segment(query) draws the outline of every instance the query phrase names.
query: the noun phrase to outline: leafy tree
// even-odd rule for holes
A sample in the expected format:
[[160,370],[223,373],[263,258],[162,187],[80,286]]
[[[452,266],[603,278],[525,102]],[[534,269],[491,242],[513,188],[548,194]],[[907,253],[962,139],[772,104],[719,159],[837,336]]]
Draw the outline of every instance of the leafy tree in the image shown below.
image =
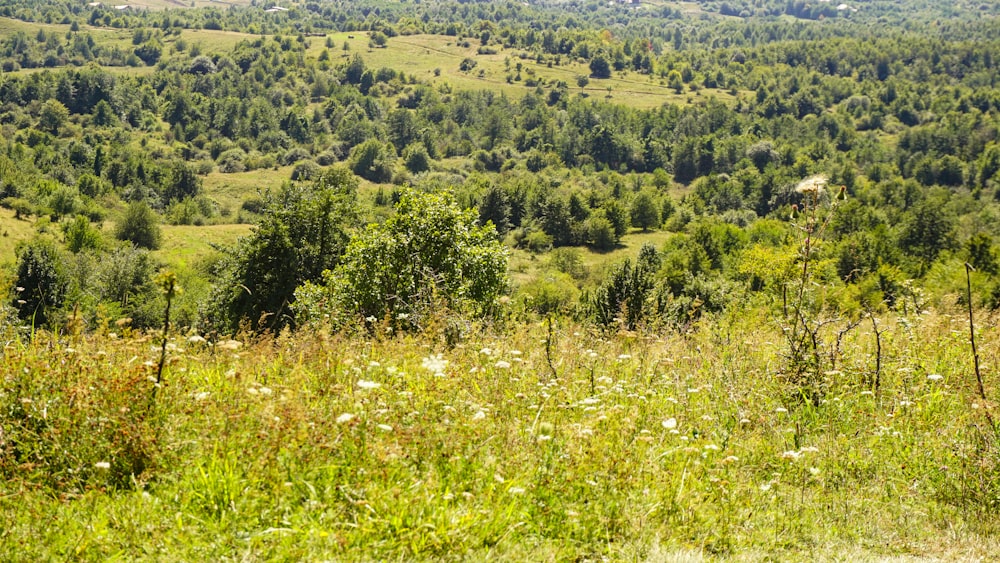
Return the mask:
[[901,246],[909,253],[921,260],[917,269],[922,275],[941,252],[952,247],[955,241],[955,218],[946,212],[941,197],[932,197],[926,199],[917,205],[904,223],[900,239]]
[[220,267],[209,301],[210,321],[220,330],[236,331],[243,321],[253,330],[276,329],[295,324],[289,308],[295,301],[295,289],[307,281],[318,281],[323,271],[335,267],[348,243],[347,229],[354,221],[357,181],[347,170],[336,168],[324,173],[312,187],[298,184],[284,186],[277,194],[266,194],[262,219],[250,235],[242,239],[228,253]]
[[157,215],[145,202],[136,201],[129,204],[123,216],[117,225],[114,234],[118,240],[130,242],[141,248],[153,250],[158,249],[161,243],[161,232]]
[[618,240],[615,234],[614,227],[605,214],[603,210],[598,210],[587,219],[586,224],[587,240],[590,245],[599,250],[607,251],[613,249]]
[[660,211],[651,195],[647,192],[643,191],[636,195],[631,204],[630,208],[631,224],[642,229],[643,231],[647,231],[651,228],[659,227],[660,221]]
[[344,72],[345,79],[348,83],[357,85],[360,84],[362,77],[366,69],[364,61],[360,54],[355,54],[351,59]]
[[39,115],[39,125],[42,130],[49,132],[53,134],[57,134],[64,124],[68,121],[69,115],[69,111],[65,105],[55,99],[51,99],[44,102],[41,107]]
[[991,274],[996,274],[1000,268],[997,257],[992,238],[989,234],[983,233],[977,233],[968,240],[965,247],[969,263],[979,271]]
[[616,199],[607,199],[602,206],[606,216],[613,226],[616,242],[627,233],[630,226],[630,222],[629,213],[621,202]]
[[492,226],[477,226],[475,211],[460,209],[450,194],[428,194],[407,190],[402,194],[394,216],[382,224],[373,224],[350,242],[341,265],[328,276],[328,284],[341,308],[358,317],[398,320],[401,315],[419,325],[421,315],[428,313],[443,302],[448,307],[478,315],[486,314],[494,309],[496,300],[506,288],[506,250],[498,240]]
[[92,226],[89,220],[84,215],[77,215],[73,220],[65,224],[64,230],[66,245],[71,252],[76,253],[85,250],[99,250],[103,245],[103,238],[99,229]]
[[320,168],[318,164],[311,160],[305,160],[298,163],[294,168],[291,175],[291,179],[294,181],[307,181],[312,180],[320,173]]
[[217,72],[217,67],[214,61],[210,57],[202,55],[195,57],[188,67],[188,72],[194,74],[212,74]]
[[169,175],[164,189],[163,196],[164,201],[168,203],[173,201],[177,201],[196,196],[200,190],[201,186],[201,180],[197,175],[192,167],[181,161],[174,161],[169,168]]
[[597,55],[591,59],[589,66],[591,73],[591,77],[599,79],[606,79],[611,77],[611,68],[607,59],[602,55]]
[[511,206],[509,197],[505,189],[499,186],[491,186],[483,197],[479,205],[479,224],[482,225],[492,222],[497,232],[502,236],[506,234],[512,226],[511,221]]
[[134,49],[134,54],[147,65],[150,66],[155,65],[160,59],[162,52],[162,45],[157,41],[155,42],[148,42],[141,45]]
[[390,181],[392,177],[395,157],[394,151],[376,139],[370,139],[352,149],[349,159],[349,166],[355,174],[372,182],[383,183]]
[[654,286],[652,278],[653,272],[640,263],[633,266],[631,259],[627,259],[616,267],[605,281],[595,292],[591,304],[595,321],[608,329],[620,321],[622,327],[628,330],[636,329],[644,318],[648,308],[646,302]]
[[19,250],[15,283],[15,292],[13,305],[17,309],[19,318],[23,320],[30,320],[34,326],[45,326],[52,318],[52,314],[63,304],[69,284],[69,279],[61,252],[50,239],[35,238]]
[[100,296],[103,301],[115,303],[126,313],[130,303],[140,296],[149,293],[152,288],[151,282],[154,271],[153,260],[147,250],[125,245],[114,249],[102,255],[97,275],[97,283]]
[[388,36],[384,33],[380,31],[372,32],[370,39],[372,44],[377,47],[386,47],[388,40]]
[[406,148],[403,155],[405,167],[411,172],[418,173],[426,171],[430,169],[430,159],[426,149],[421,143],[414,143]]

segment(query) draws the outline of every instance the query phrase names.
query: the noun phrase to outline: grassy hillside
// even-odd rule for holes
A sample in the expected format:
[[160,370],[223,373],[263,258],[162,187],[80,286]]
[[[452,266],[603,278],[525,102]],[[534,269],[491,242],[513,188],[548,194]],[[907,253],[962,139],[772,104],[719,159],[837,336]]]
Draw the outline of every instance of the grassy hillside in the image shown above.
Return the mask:
[[20,242],[25,241],[33,237],[37,232],[32,221],[23,219],[15,219],[13,210],[0,209],[0,264],[11,265],[15,263],[15,249]]
[[[802,400],[782,374],[782,335],[750,314],[697,323],[689,333],[664,336],[602,335],[572,324],[472,333],[451,349],[435,331],[418,337],[299,335],[209,344],[172,335],[160,389],[152,393],[160,354],[157,339],[110,327],[120,334],[38,336],[33,342],[11,339],[2,352],[7,374],[0,380],[0,527],[0,553],[27,560],[194,559],[306,560],[313,559],[665,560],[980,559],[997,552],[993,510],[999,490],[996,452],[974,385],[962,317],[937,314],[879,319],[882,338],[880,386],[873,387],[876,349],[872,331],[859,328],[845,336],[837,370],[827,373],[825,397],[817,406]],[[1000,341],[992,327],[979,334],[983,358],[995,358]]]
[[[558,65],[540,64],[525,53],[525,58],[521,58],[521,51],[494,46],[495,54],[478,54],[479,41],[465,41],[467,46],[461,45],[456,37],[437,35],[421,35],[399,36],[390,38],[385,48],[369,48],[369,36],[366,32],[330,34],[335,46],[330,56],[346,58],[360,52],[367,65],[377,68],[385,67],[415,75],[419,80],[436,85],[448,84],[457,89],[483,89],[502,92],[510,96],[521,96],[530,89],[524,82],[534,77],[544,87],[550,87],[558,81],[566,82],[572,94],[580,94],[599,99],[607,99],[625,106],[643,109],[658,107],[666,103],[687,104],[693,98],[713,96],[724,101],[734,101],[734,96],[724,89],[706,89],[695,94],[678,94],[661,78],[630,72],[616,72],[610,79],[593,79],[584,87],[577,86],[577,77],[591,75],[587,62],[563,57]],[[476,61],[476,66],[470,71],[460,71],[461,62],[467,58]],[[310,52],[317,54],[324,48],[322,41],[314,41]],[[507,81],[507,75],[520,75],[521,81]],[[519,63],[523,67],[519,74],[516,69]],[[350,47],[347,51],[342,50],[345,43]]]

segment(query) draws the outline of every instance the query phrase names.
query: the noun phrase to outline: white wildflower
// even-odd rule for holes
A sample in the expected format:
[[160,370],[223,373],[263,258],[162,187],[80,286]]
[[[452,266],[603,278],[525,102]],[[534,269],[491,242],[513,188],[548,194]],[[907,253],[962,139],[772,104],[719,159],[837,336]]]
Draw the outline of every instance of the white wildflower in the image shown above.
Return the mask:
[[342,424],[347,423],[355,419],[355,415],[351,413],[344,413],[337,417],[336,421],[338,424]]
[[661,423],[664,428],[668,430],[672,430],[676,428],[678,424],[675,418],[670,418],[665,420]]
[[433,373],[437,376],[443,376],[443,373],[449,362],[443,358],[441,354],[433,354],[422,359],[422,367]]
[[360,389],[369,390],[376,389],[382,386],[381,384],[373,381],[363,380],[358,380],[357,385]]
[[509,369],[512,365],[508,362],[503,360],[500,360],[495,363],[495,367],[499,369]]
[[825,188],[828,181],[827,177],[823,175],[814,175],[803,180],[798,183],[795,188],[795,192],[802,194],[820,194]]
[[387,424],[378,424],[377,427],[378,428],[383,431],[388,432],[389,432],[393,431],[393,427]]
[[472,421],[477,421],[485,419],[487,415],[486,415],[485,411],[481,410],[478,410],[472,417]]
[[929,374],[927,377],[928,380],[933,381],[938,381],[943,379],[943,376],[940,374]]
[[95,468],[99,469],[106,470],[110,469],[111,466],[109,462],[103,461],[99,462],[94,463]]

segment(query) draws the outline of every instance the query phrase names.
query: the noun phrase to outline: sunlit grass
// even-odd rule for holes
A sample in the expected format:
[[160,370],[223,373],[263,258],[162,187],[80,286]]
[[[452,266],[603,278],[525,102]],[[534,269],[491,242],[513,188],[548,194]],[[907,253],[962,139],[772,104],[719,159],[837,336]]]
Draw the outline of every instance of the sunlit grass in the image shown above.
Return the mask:
[[13,264],[15,260],[15,251],[18,244],[32,238],[37,232],[33,218],[15,219],[13,210],[0,208],[0,266]]
[[224,247],[233,245],[239,237],[249,234],[252,227],[248,224],[218,224],[220,225],[186,226],[162,225],[163,243],[161,248],[154,252],[155,256],[166,264],[174,266],[187,266],[194,265],[206,258],[218,252],[215,247],[219,246]]
[[[560,65],[538,64],[532,57],[521,58],[521,49],[506,50],[499,46],[490,46],[499,52],[492,54],[478,54],[479,40],[470,39],[468,48],[460,45],[457,37],[437,35],[412,35],[392,37],[385,48],[368,48],[369,38],[366,32],[329,34],[335,46],[329,50],[332,60],[345,62],[356,53],[360,54],[368,66],[392,68],[413,75],[423,82],[468,90],[492,90],[517,98],[535,90],[524,83],[533,76],[544,81],[543,89],[549,89],[558,81],[566,82],[570,95],[584,95],[591,98],[643,109],[658,107],[666,103],[684,104],[711,97],[727,102],[734,101],[734,97],[726,90],[704,89],[698,92],[677,93],[658,77],[642,75],[634,72],[615,73],[612,78],[604,80],[592,79],[586,87],[577,86],[577,77],[590,75],[589,62],[562,57]],[[325,48],[325,42],[313,38],[310,54],[316,57]],[[471,71],[463,72],[458,68],[464,58],[472,58],[478,64]],[[522,65],[520,81],[507,82],[507,75],[515,75],[518,62]],[[342,50],[345,43],[349,46],[349,50]]]
[[[987,505],[997,453],[977,446],[984,419],[972,388],[960,314],[885,319],[883,383],[877,394],[866,382],[872,368],[872,334],[860,329],[848,336],[823,405],[804,404],[780,378],[781,334],[753,313],[697,323],[689,334],[603,336],[579,325],[557,321],[548,358],[545,326],[531,323],[504,331],[472,332],[453,349],[434,330],[422,336],[370,337],[307,333],[216,345],[177,334],[156,404],[150,404],[148,376],[155,370],[156,340],[137,334],[9,340],[2,359],[9,370],[0,382],[0,420],[7,439],[39,453],[32,463],[5,450],[0,487],[0,551],[40,560],[69,552],[86,561],[132,555],[173,560],[239,558],[266,559],[661,559],[723,556],[741,559],[877,559],[892,557],[974,558],[996,553],[995,516]],[[133,479],[120,480],[138,450],[148,453],[146,469]],[[984,357],[994,357],[999,346],[994,328],[981,333]],[[121,432],[138,432],[139,450],[122,449]]]

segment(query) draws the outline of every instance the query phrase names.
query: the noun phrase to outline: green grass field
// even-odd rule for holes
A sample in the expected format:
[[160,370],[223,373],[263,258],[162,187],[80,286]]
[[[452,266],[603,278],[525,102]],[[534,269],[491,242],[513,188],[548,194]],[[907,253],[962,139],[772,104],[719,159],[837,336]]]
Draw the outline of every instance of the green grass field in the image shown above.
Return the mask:
[[240,224],[223,224],[219,225],[193,226],[184,226],[162,225],[163,246],[152,254],[170,267],[183,267],[197,265],[200,261],[217,252],[213,246],[229,246],[235,243],[239,237],[249,234],[252,225]]
[[[847,335],[819,406],[802,400],[782,373],[782,335],[751,308],[728,317],[698,322],[687,332],[661,335],[603,334],[569,323],[519,325],[515,331],[474,330],[456,347],[445,346],[443,334],[351,336],[314,333],[226,342],[214,348],[179,334],[171,339],[160,389],[152,395],[160,352],[155,337],[118,330],[119,335],[38,335],[32,343],[11,336],[2,352],[6,375],[0,379],[0,553],[18,560],[68,559],[86,561],[134,558],[164,560],[435,560],[864,561],[987,560],[997,553],[995,505],[1000,489],[997,454],[975,387],[961,313],[882,318],[883,343],[880,387],[873,387],[874,338],[863,326]],[[981,355],[995,359],[1000,348],[995,324],[981,318]]]
[[[346,60],[358,52],[369,66],[390,68],[412,74],[422,81],[437,85],[449,84],[458,89],[487,89],[502,92],[508,96],[519,97],[534,89],[523,85],[533,75],[544,82],[544,87],[550,87],[557,81],[564,81],[572,94],[582,94],[632,107],[646,109],[660,106],[666,103],[686,104],[695,99],[713,97],[727,102],[736,100],[727,90],[706,89],[678,94],[661,79],[632,72],[618,73],[606,80],[592,79],[586,87],[577,86],[576,77],[590,75],[588,64],[565,58],[559,66],[536,63],[532,58],[519,58],[520,50],[508,51],[498,46],[492,46],[500,52],[490,55],[477,55],[479,43],[473,40],[468,48],[459,45],[456,37],[432,35],[397,36],[390,39],[386,47],[370,49],[368,35],[362,32],[330,34],[335,46],[329,53],[334,60]],[[460,71],[459,65],[466,57],[477,61],[476,67],[467,72]],[[522,65],[521,82],[507,82],[507,74],[515,74],[518,62]],[[312,55],[317,56],[325,47],[323,42],[314,41],[310,49]],[[349,50],[344,51],[342,45],[349,44]],[[510,71],[506,65],[506,59],[510,60]]]
[[0,267],[13,264],[15,261],[15,251],[18,244],[33,237],[37,231],[33,220],[29,219],[14,219],[14,211],[0,208]]

